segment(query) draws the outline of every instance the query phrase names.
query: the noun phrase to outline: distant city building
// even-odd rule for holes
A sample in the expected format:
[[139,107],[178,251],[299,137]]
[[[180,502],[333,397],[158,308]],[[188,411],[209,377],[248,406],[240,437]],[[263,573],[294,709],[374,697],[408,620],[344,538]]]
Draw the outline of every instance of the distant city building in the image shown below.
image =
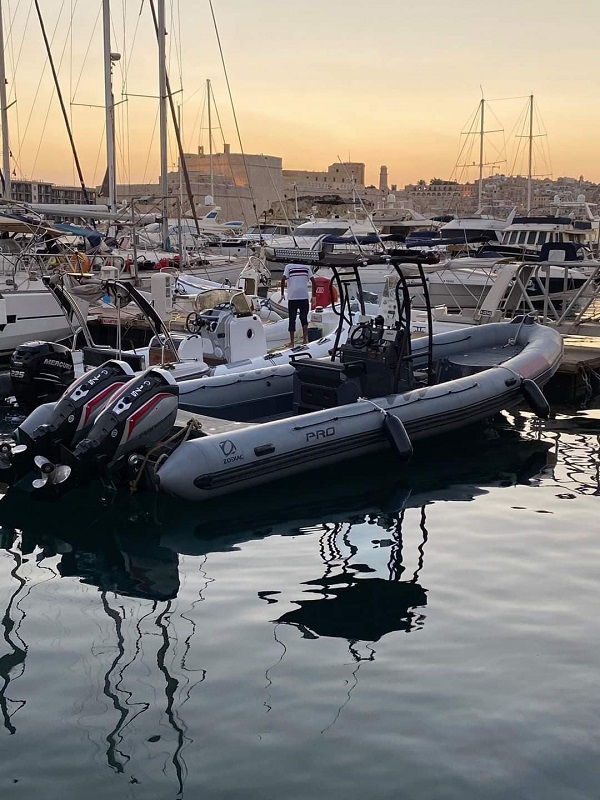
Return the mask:
[[[395,194],[395,204],[409,207],[420,213],[429,215],[436,214],[451,214],[466,215],[476,212],[479,201],[479,181],[461,184],[433,178],[428,184],[423,180],[413,184],[409,184]],[[496,213],[500,216],[509,214],[514,208],[519,213],[527,213],[528,181],[527,176],[507,176],[500,173],[483,179],[481,197],[482,210],[486,213]],[[600,200],[600,185],[584,180],[582,176],[578,179],[562,177],[555,180],[548,178],[539,179],[531,178],[531,211],[542,212],[553,204],[556,197],[566,200],[575,200],[583,194],[587,202],[596,203]]]
[[[29,204],[84,204],[88,202],[93,204],[97,202],[97,191],[92,188],[87,188],[87,199],[81,186],[63,186],[44,181],[18,180],[12,179],[11,184],[11,196],[14,201]],[[75,218],[65,216],[63,220],[70,220]]]
[[[196,154],[184,154],[198,216],[204,213],[209,200],[221,207],[221,220],[239,220],[251,225],[258,219],[294,217],[344,215],[385,208],[408,208],[426,216],[474,214],[479,206],[479,181],[462,183],[438,178],[423,180],[399,188],[396,183],[390,184],[387,165],[380,166],[378,187],[365,184],[366,166],[361,162],[332,163],[323,171],[283,169],[281,157],[233,153],[226,143],[222,153],[206,154],[201,146]],[[483,178],[481,189],[482,212],[506,216],[514,209],[519,213],[527,212],[528,177],[496,174]],[[531,182],[531,211],[543,211],[551,206],[556,196],[566,200],[575,200],[582,195],[591,204],[600,202],[600,186],[581,177],[533,178]],[[140,211],[160,213],[159,188],[157,183],[118,187],[118,200],[127,202],[133,197],[153,196],[153,200],[135,202]],[[170,213],[175,216],[180,200],[183,215],[189,215],[190,211],[183,171],[178,170],[168,173]],[[41,202],[45,202],[52,185],[39,183],[37,190]],[[80,189],[63,188],[80,194]]]
[[339,162],[330,165],[326,171],[282,170],[282,175],[285,192],[288,197],[294,194],[301,195],[337,194],[343,197],[351,197],[353,190],[360,192],[365,188],[365,164],[361,162]]

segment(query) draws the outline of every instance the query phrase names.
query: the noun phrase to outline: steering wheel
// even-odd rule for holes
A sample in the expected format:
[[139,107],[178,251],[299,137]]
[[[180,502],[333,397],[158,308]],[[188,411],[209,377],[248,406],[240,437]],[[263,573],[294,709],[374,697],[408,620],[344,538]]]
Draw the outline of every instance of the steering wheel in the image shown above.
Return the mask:
[[374,333],[372,328],[368,322],[363,322],[356,327],[350,336],[350,344],[356,348],[359,349],[367,347],[371,344],[374,338]]
[[185,327],[188,332],[194,334],[199,334],[204,324],[203,320],[200,317],[196,312],[192,312],[187,315],[185,323]]

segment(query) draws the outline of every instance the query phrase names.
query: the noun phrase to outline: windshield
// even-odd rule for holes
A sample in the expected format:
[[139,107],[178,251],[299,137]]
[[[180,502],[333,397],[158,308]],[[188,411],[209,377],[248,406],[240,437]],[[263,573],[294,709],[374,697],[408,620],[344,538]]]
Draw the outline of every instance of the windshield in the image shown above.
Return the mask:
[[274,234],[279,231],[279,227],[276,225],[263,225],[259,226],[251,226],[246,233],[255,235],[264,234]]
[[321,228],[315,227],[310,227],[304,228],[301,226],[295,228],[292,235],[304,237],[318,237],[328,235],[340,236],[346,234],[348,231],[348,227],[325,227]]

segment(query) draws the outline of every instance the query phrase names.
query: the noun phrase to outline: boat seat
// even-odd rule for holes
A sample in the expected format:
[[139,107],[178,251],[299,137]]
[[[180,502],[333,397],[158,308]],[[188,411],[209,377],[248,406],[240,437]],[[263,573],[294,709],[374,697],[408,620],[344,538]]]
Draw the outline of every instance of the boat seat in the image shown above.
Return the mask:
[[145,359],[143,355],[132,353],[125,351],[119,351],[109,346],[86,346],[82,348],[82,356],[84,366],[99,366],[109,360],[114,359],[126,362],[131,366],[134,371],[143,371],[146,367]]
[[523,347],[519,345],[499,345],[478,349],[471,352],[449,356],[444,360],[441,372],[441,380],[450,380],[475,374],[501,364],[517,355],[522,351]]
[[360,362],[354,362],[347,364],[336,362],[321,362],[310,359],[303,359],[292,362],[295,369],[293,384],[293,403],[294,413],[300,414],[355,402],[362,393],[360,377],[364,371],[364,364]]

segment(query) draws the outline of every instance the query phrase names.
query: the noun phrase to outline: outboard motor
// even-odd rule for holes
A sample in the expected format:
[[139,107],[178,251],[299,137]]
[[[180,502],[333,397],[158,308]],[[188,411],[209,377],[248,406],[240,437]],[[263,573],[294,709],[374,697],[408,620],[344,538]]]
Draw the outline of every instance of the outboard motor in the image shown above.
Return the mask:
[[134,375],[132,368],[126,363],[118,361],[109,361],[101,366],[87,372],[70,385],[56,404],[46,404],[35,409],[15,431],[16,446],[5,443],[0,449],[0,479],[7,483],[21,476],[31,468],[36,457],[57,458],[59,444],[72,448],[90,429],[99,413],[115,391]]
[[58,343],[39,341],[32,341],[23,344],[16,348],[11,357],[10,366],[10,376],[14,395],[20,408],[28,413],[41,404],[57,400],[74,379],[74,367],[71,349]]
[[[46,454],[50,443],[59,443],[72,448],[90,429],[99,413],[114,393],[134,375],[134,371],[126,362],[112,360],[83,374],[71,384],[53,408],[32,413],[18,428],[16,433],[19,444],[26,444],[38,454]],[[42,412],[46,411],[46,419],[41,421]]]
[[156,368],[151,368],[143,374],[135,377],[114,393],[97,418],[91,429],[72,451],[62,446],[60,456],[61,464],[39,461],[38,466],[42,474],[34,487],[40,489],[52,483],[55,475],[59,477],[61,483],[71,479],[87,480],[98,474],[115,474],[123,464],[126,456],[134,451],[142,451],[156,444],[171,430],[176,418],[178,407],[179,387],[169,372]]

